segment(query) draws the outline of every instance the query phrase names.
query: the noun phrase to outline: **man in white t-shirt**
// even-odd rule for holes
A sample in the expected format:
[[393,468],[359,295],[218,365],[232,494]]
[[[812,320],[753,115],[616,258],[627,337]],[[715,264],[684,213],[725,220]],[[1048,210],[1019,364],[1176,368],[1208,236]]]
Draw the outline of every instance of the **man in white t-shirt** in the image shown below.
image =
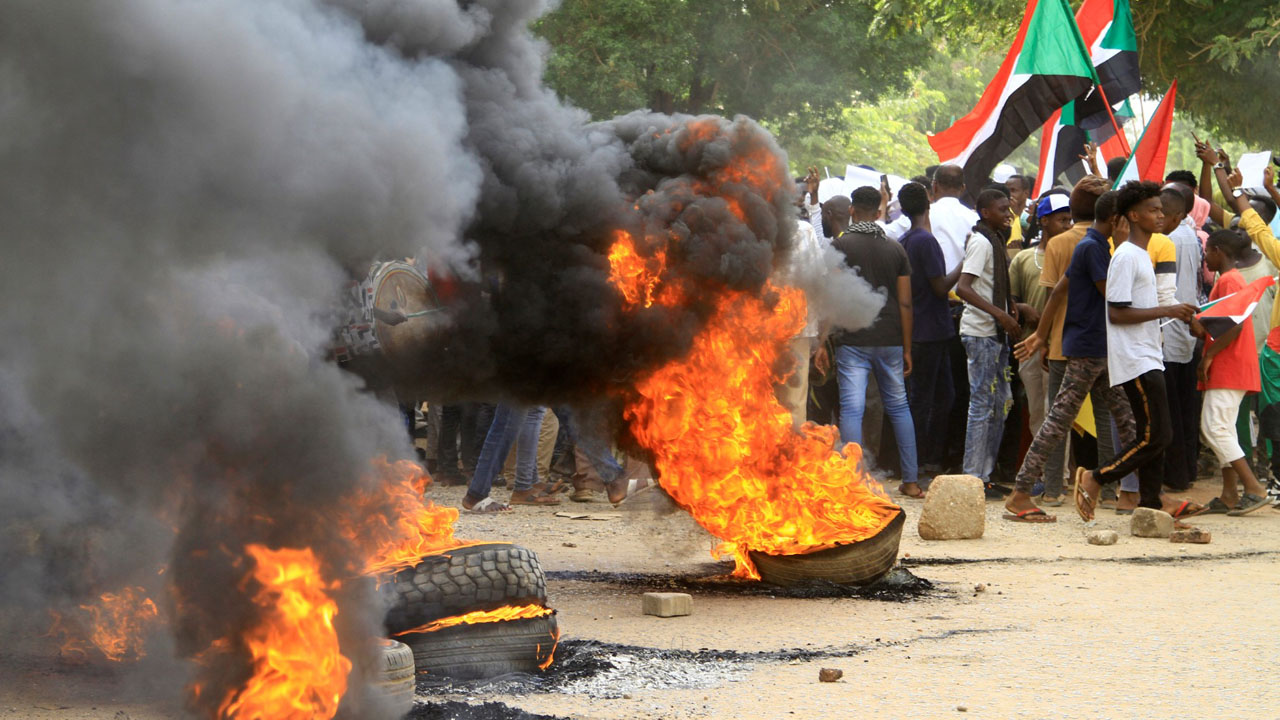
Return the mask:
[[933,179],[933,195],[935,199],[930,208],[930,218],[931,230],[942,249],[945,267],[948,272],[952,271],[964,260],[966,240],[979,220],[978,213],[962,204],[960,198],[966,192],[963,169],[956,165],[943,165],[936,169]]
[[988,189],[978,195],[977,204],[980,221],[974,226],[965,246],[965,254],[956,294],[966,303],[960,322],[960,337],[965,350],[970,394],[963,463],[963,472],[979,478],[985,483],[987,498],[998,499],[1004,494],[989,481],[997,458],[1005,420],[1011,403],[1009,352],[1009,338],[1017,339],[1021,332],[1010,287],[1008,260],[1002,233],[1010,225],[1009,198],[1000,190]]
[[1108,373],[1112,386],[1122,386],[1131,404],[1136,425],[1135,443],[1118,451],[1113,461],[1093,471],[1082,468],[1076,469],[1075,498],[1077,510],[1084,521],[1092,520],[1103,485],[1136,471],[1139,479],[1139,506],[1167,510],[1161,498],[1165,446],[1171,441],[1172,430],[1166,389],[1159,320],[1172,317],[1190,324],[1198,309],[1190,304],[1159,306],[1155,275],[1147,249],[1151,235],[1163,229],[1164,218],[1159,185],[1152,182],[1130,181],[1120,189],[1115,203],[1119,219],[1114,227],[1117,246],[1108,269],[1106,285]]

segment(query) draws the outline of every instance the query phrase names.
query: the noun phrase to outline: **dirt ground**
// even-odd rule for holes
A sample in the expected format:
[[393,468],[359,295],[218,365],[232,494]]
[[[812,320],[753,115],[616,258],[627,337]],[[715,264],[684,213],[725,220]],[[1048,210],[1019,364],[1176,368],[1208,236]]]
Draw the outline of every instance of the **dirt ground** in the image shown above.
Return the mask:
[[[731,650],[760,656],[691,666],[692,687],[632,687],[623,698],[564,692],[503,693],[474,687],[464,693],[420,695],[420,702],[501,702],[530,713],[579,718],[794,718],[799,717],[968,718],[1275,718],[1280,712],[1270,684],[1280,657],[1280,513],[1271,507],[1246,518],[1198,517],[1195,524],[1213,533],[1211,545],[1184,545],[1129,536],[1128,519],[1103,509],[1095,526],[1118,531],[1120,542],[1105,548],[1086,544],[1083,523],[1065,506],[1056,524],[1033,526],[1002,521],[999,504],[988,503],[986,534],[980,541],[923,542],[915,530],[922,502],[903,500],[908,519],[900,557],[913,573],[936,584],[925,597],[903,602],[863,599],[798,599],[695,590],[692,616],[662,619],[641,614],[642,586],[564,575],[564,571],[704,576],[711,560],[712,539],[660,493],[649,493],[616,510],[601,501],[483,516],[463,514],[456,529],[460,537],[511,541],[533,548],[552,577],[547,588],[565,639],[586,639],[650,648]],[[178,709],[147,702],[122,703],[118,678],[100,673],[72,673],[51,665],[21,666],[0,659],[0,718],[147,720],[179,716]],[[777,659],[770,651],[825,649],[827,658]],[[457,504],[462,489],[434,488],[428,492],[437,502]],[[841,682],[818,683],[819,667],[843,669]],[[1190,496],[1203,502],[1213,495],[1214,481],[1201,481]],[[595,519],[557,518],[555,511],[592,513]]]

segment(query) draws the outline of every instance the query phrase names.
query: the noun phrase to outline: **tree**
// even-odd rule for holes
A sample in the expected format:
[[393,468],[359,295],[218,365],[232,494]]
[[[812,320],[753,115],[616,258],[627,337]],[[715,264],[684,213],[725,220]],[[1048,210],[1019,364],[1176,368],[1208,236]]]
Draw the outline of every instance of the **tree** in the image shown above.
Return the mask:
[[871,37],[868,29],[876,15],[875,0],[567,0],[534,27],[551,45],[546,79],[554,89],[599,119],[644,107],[663,112],[741,114],[798,131],[833,123],[854,98],[874,99],[885,91],[904,87],[908,70],[930,58],[923,36]]
[[[1131,7],[1139,42],[1139,57],[1145,92],[1154,96],[1163,93],[1174,78],[1179,78],[1178,110],[1192,117],[1199,126],[1248,142],[1280,146],[1280,124],[1274,122],[1274,88],[1280,80],[1280,5],[1264,2],[1223,2],[1211,0],[1132,0]],[[1026,6],[1026,0],[876,0],[879,9],[874,30],[890,35],[920,35],[979,43],[997,53],[1015,33]],[[1075,0],[1071,5],[1077,9],[1083,0]]]

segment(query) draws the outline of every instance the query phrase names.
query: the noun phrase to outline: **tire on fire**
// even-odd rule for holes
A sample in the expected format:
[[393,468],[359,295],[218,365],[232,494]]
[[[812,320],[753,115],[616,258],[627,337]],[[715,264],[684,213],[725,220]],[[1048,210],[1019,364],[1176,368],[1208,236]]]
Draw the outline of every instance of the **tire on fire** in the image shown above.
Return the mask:
[[465,680],[490,678],[513,672],[534,673],[551,659],[558,640],[558,625],[554,613],[541,617],[449,627],[434,632],[408,635],[403,638],[412,648],[417,673]]
[[814,581],[822,581],[845,585],[867,585],[883,577],[895,565],[906,514],[900,511],[878,534],[861,541],[806,554],[777,556],[751,551],[750,556],[764,582],[786,587],[800,585]]
[[397,573],[392,582],[384,586],[393,597],[386,618],[387,629],[392,635],[419,627],[432,621],[476,611],[495,610],[503,606],[544,605],[546,598],[546,580],[535,553],[526,548],[500,542],[459,548],[428,556],[416,566]]

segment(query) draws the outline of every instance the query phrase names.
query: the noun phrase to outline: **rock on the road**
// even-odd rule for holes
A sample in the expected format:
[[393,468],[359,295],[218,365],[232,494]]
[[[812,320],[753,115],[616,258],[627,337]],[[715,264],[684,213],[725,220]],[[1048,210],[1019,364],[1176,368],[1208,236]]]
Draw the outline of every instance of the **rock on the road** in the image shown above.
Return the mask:
[[644,593],[642,597],[643,614],[661,617],[673,617],[690,615],[692,611],[692,596],[684,593]]
[[1115,531],[1109,530],[1093,530],[1086,535],[1087,543],[1094,545],[1115,545],[1118,541],[1118,535]]
[[829,668],[821,668],[819,674],[819,682],[835,682],[839,680],[843,677],[843,671],[839,669]]
[[926,540],[949,540],[982,538],[985,528],[985,499],[982,482],[979,478],[969,475],[943,475],[935,478],[929,487],[918,525],[919,536]]
[[1151,508],[1139,507],[1134,510],[1131,522],[1131,532],[1133,536],[1152,538],[1168,538],[1174,529],[1174,518],[1168,513]]

